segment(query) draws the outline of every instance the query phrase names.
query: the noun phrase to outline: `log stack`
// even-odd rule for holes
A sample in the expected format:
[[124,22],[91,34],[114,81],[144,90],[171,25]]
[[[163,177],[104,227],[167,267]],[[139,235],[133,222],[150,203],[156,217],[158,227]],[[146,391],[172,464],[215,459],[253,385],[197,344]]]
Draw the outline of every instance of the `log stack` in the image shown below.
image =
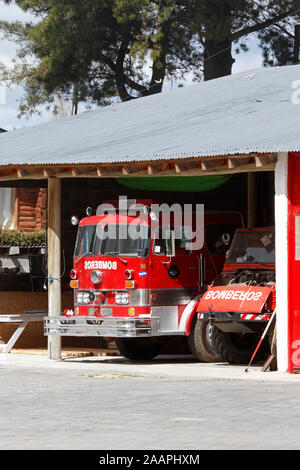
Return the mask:
[[39,232],[46,229],[46,218],[47,190],[44,188],[17,188],[15,198],[15,216],[14,225],[16,230],[33,232],[35,231]]

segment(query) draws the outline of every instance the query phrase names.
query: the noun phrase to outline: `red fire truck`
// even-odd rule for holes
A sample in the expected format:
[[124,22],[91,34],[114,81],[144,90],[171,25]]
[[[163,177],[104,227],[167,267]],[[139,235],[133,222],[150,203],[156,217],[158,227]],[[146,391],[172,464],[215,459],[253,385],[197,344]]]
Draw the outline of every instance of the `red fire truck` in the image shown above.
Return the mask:
[[[210,342],[210,328],[208,322],[197,322],[196,313],[199,298],[205,292],[208,285],[222,269],[230,242],[236,228],[242,226],[242,216],[237,213],[206,212],[204,216],[204,245],[197,250],[190,249],[188,234],[193,227],[183,227],[174,217],[167,226],[161,214],[155,215],[151,209],[153,201],[147,201],[137,201],[144,209],[134,215],[118,210],[117,204],[113,203],[116,210],[106,211],[85,217],[79,224],[70,285],[74,291],[74,308],[66,310],[63,315],[45,318],[45,335],[76,336],[96,336],[114,339],[121,354],[131,360],[150,360],[161,352],[168,337],[175,336],[187,336],[190,349],[199,361],[214,361],[219,359]],[[128,236],[128,230],[132,228],[142,236]]]
[[[236,364],[248,363],[268,322],[271,318],[276,306],[275,263],[275,235],[274,228],[238,229],[235,234],[226,259],[223,270],[216,278],[212,284],[202,297],[197,307],[199,321],[209,321],[211,325],[211,341],[217,352],[225,362]],[[263,359],[269,350],[268,337],[259,350],[256,357],[257,361]]]

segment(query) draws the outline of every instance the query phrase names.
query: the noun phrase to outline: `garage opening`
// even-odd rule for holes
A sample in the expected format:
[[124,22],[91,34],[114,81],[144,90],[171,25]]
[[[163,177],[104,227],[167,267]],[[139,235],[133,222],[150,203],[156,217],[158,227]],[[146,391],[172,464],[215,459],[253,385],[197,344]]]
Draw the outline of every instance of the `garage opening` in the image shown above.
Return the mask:
[[[73,304],[72,292],[69,285],[70,280],[69,273],[73,266],[72,262],[77,230],[70,223],[71,218],[74,214],[80,219],[86,216],[86,207],[91,207],[94,213],[99,205],[105,201],[118,200],[120,196],[125,196],[129,199],[154,199],[171,205],[175,203],[186,204],[204,204],[205,210],[209,212],[235,212],[241,214],[243,227],[274,227],[274,171],[263,171],[262,172],[244,173],[229,175],[218,175],[209,177],[139,177],[88,179],[64,179],[62,186],[62,242],[63,264],[63,281],[62,286],[65,298],[70,298],[70,308]],[[61,343],[65,346],[99,347],[99,338],[71,338],[63,337]],[[180,351],[188,351],[177,338],[171,347],[177,351],[180,343]],[[213,232],[211,236],[213,241]]]

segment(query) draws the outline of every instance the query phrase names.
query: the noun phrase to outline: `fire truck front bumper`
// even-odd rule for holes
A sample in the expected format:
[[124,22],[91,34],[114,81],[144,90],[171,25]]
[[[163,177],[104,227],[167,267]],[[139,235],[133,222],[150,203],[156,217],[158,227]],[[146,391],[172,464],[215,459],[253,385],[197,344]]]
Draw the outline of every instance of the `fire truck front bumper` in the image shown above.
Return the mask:
[[99,336],[100,337],[140,337],[159,336],[161,335],[159,318],[152,317],[148,318],[107,317],[95,318],[79,316],[73,317],[58,316],[56,317],[44,317],[44,335],[47,336],[51,335],[66,336],[91,337]]

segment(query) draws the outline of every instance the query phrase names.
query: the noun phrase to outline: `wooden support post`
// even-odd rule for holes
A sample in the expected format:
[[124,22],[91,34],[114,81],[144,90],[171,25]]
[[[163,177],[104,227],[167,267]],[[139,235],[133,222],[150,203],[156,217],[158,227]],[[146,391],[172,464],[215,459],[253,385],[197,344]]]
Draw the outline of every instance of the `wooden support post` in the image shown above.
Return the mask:
[[[61,180],[52,177],[48,179],[48,265],[48,316],[59,316],[61,313]],[[48,359],[57,360],[61,359],[61,336],[48,336]]]

